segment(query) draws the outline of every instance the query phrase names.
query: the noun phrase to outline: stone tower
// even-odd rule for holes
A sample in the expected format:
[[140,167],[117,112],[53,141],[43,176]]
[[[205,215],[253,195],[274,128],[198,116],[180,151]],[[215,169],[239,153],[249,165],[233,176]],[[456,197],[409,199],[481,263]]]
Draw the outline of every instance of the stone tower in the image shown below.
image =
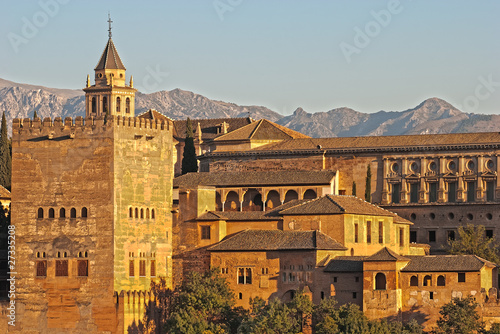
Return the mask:
[[82,89],[86,92],[86,117],[98,117],[106,114],[133,117],[135,116],[135,93],[137,90],[133,88],[133,79],[131,75],[129,85],[126,85],[126,69],[122,62],[111,37],[111,25],[109,31],[109,39],[98,63],[95,69],[95,84],[90,86],[90,76],[87,76],[86,88]]
[[[173,148],[172,121],[168,119],[154,120],[134,117],[134,88],[125,85],[125,69],[110,38],[96,70],[96,84],[85,88],[87,103],[86,118],[24,119],[13,120],[12,222],[16,232],[16,327],[8,326],[11,333],[123,333],[131,323],[141,319],[151,282],[165,276],[168,286],[172,286],[171,241],[171,214],[173,167],[172,152]],[[104,118],[105,101],[111,109]],[[99,107],[92,108],[94,98]]]

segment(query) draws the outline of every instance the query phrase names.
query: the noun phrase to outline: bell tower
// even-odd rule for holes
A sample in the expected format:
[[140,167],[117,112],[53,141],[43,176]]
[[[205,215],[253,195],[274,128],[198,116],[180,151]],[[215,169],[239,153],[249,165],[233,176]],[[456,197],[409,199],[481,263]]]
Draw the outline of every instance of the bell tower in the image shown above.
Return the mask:
[[109,27],[108,31],[109,39],[98,63],[95,69],[95,84],[91,85],[90,80],[90,76],[87,76],[86,88],[82,89],[86,92],[86,117],[99,117],[107,114],[134,117],[135,115],[135,93],[137,90],[133,88],[133,79],[131,75],[129,85],[126,84],[126,70],[119,56],[112,39],[111,24],[112,22],[108,14],[108,19]]

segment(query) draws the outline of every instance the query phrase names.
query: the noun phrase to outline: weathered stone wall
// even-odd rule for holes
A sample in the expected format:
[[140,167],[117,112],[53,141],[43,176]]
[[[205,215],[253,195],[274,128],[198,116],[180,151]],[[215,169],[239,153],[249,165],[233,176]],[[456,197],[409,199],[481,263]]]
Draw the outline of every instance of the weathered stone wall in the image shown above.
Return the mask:
[[[23,122],[23,127],[14,119],[12,143],[13,148],[12,171],[12,222],[16,229],[16,315],[17,325],[10,331],[22,333],[43,333],[66,330],[71,330],[76,333],[103,332],[118,332],[118,320],[113,293],[113,233],[113,134],[112,127],[101,120],[84,126],[81,118],[76,120],[76,126],[67,119],[64,125],[57,118],[52,125],[51,119],[45,119],[42,125],[35,121],[30,127],[29,120]],[[55,277],[55,263],[58,253],[66,252],[69,263],[69,275],[65,277]],[[88,277],[78,277],[75,265],[79,251],[88,251],[89,270]],[[47,255],[39,260],[47,260],[47,276],[36,278],[36,252]],[[84,206],[88,209],[88,217],[82,217],[81,211]],[[38,208],[43,208],[45,218],[38,218]],[[76,208],[76,218],[69,218],[71,208]],[[60,208],[66,209],[66,218],[60,218]],[[55,210],[54,218],[48,218],[50,208]]]

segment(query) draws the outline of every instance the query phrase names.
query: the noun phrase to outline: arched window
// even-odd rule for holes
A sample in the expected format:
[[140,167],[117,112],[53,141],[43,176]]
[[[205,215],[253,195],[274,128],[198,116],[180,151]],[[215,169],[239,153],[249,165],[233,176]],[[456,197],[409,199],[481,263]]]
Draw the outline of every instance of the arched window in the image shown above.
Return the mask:
[[39,208],[37,214],[37,218],[44,218],[44,212],[43,208]]
[[76,210],[75,208],[71,208],[70,213],[70,218],[76,218]]
[[150,217],[150,210],[148,207],[146,210],[146,219],[149,219]]
[[120,97],[117,97],[116,100],[116,112],[120,112],[121,108],[121,101]]
[[377,273],[375,277],[375,289],[378,290],[386,290],[386,278],[385,274],[381,273]]
[[65,218],[66,216],[65,210],[66,209],[62,208],[60,210],[60,218]]
[[272,209],[280,205],[281,205],[281,203],[280,196],[278,192],[274,190],[271,190],[267,195],[266,206],[266,210]]
[[96,99],[94,96],[92,99],[92,104],[91,111],[92,113],[96,113],[97,111],[97,106]]
[[155,210],[153,209],[151,209],[151,219],[155,219]]
[[445,276],[441,275],[439,277],[438,275],[437,282],[437,286],[445,286]]
[[139,216],[138,212],[139,212],[137,207],[136,209],[135,207],[135,218],[139,218]]
[[83,207],[81,211],[81,217],[86,218],[87,218],[88,214],[88,211],[86,207]]
[[131,206],[129,209],[129,218],[133,218],[133,210]]
[[55,218],[55,210],[52,208],[50,208],[49,211],[49,218]]
[[309,190],[306,190],[303,196],[304,199],[313,199],[317,198],[317,195],[315,191],[311,189],[307,189]]
[[284,203],[286,203],[292,200],[298,199],[298,195],[296,191],[292,190],[288,190],[286,194],[285,193],[285,198]]
[[125,112],[128,113],[130,113],[130,98],[127,97],[126,100]]
[[140,210],[140,218],[143,219],[144,217],[144,210],[142,207]]
[[418,286],[418,277],[416,276],[412,276],[410,280],[410,286]]
[[230,191],[226,196],[226,200],[224,204],[224,211],[240,211],[240,202],[238,194],[234,191]]
[[103,104],[103,108],[102,109],[104,114],[107,113],[108,109],[107,97],[103,97],[102,104]]
[[432,279],[430,275],[426,275],[424,278],[423,282],[423,286],[432,286]]

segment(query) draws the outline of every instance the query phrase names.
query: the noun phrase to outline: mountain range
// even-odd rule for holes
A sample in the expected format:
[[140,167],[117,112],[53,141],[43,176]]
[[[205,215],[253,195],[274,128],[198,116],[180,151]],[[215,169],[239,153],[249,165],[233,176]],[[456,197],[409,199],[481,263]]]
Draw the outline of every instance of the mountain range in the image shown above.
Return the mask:
[[[293,114],[285,116],[263,106],[242,106],[232,103],[213,100],[195,93],[179,89],[168,91],[161,91],[149,94],[136,93],[136,115],[152,108],[174,119],[201,118],[250,117],[256,119],[265,118],[279,124],[313,137],[334,137],[380,135],[424,134],[470,132],[500,131],[500,115],[475,114],[462,112],[445,101],[438,98],[430,98],[413,108],[402,111],[381,111],[373,113],[364,113],[345,107],[335,108],[325,112],[309,113],[298,107]],[[85,115],[84,92],[80,90],[60,89],[17,83],[0,78],[0,113],[5,113],[9,125],[14,118],[33,117],[35,109],[39,117],[73,117]]]

